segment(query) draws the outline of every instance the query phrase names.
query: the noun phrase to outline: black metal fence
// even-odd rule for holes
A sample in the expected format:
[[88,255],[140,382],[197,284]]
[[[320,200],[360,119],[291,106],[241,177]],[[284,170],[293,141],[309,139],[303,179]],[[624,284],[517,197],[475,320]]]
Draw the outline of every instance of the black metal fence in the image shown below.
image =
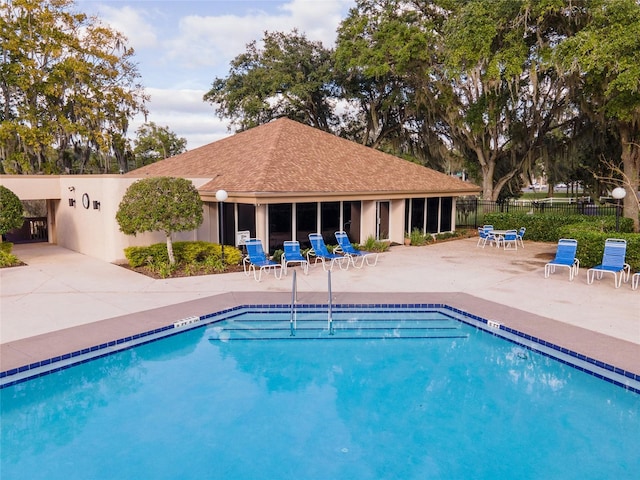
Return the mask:
[[[473,198],[459,198],[456,203],[456,227],[476,228],[484,223],[484,215],[488,213],[521,213],[535,215],[547,214],[562,215],[573,215],[578,214],[598,216],[615,216],[617,206],[613,204],[597,204],[588,199],[574,201],[549,199],[535,200],[513,200],[506,202],[498,202]],[[618,212],[622,215],[622,209]]]

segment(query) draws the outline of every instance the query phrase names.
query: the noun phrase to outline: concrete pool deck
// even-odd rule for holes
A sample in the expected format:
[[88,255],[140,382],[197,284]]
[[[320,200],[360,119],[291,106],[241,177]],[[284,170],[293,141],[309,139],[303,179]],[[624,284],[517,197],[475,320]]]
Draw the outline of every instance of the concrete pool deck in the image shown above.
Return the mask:
[[[420,247],[396,246],[381,255],[377,266],[345,270],[334,269],[332,276],[333,302],[341,303],[444,303],[640,375],[640,291],[633,291],[629,282],[615,290],[612,275],[587,286],[585,268],[572,283],[564,268],[545,280],[544,265],[555,253],[555,244],[528,242],[516,251],[476,247],[476,239],[470,238]],[[135,334],[150,331],[190,316],[206,314],[241,304],[288,303],[291,299],[291,274],[279,281],[269,274],[259,283],[241,273],[157,280],[51,244],[28,244],[14,246],[14,253],[28,265],[0,270],[0,372]],[[298,271],[298,303],[327,303],[327,274],[318,265],[306,276]]]

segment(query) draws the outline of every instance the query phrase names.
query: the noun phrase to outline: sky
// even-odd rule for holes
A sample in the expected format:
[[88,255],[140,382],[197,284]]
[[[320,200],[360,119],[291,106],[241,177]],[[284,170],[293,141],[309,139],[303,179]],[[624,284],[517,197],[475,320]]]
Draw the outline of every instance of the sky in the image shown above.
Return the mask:
[[[262,40],[265,31],[289,32],[295,28],[310,40],[321,41],[326,48],[334,47],[338,25],[355,5],[355,0],[197,0],[193,1],[115,0],[76,0],[76,9],[89,15],[95,15],[103,22],[127,36],[129,44],[135,51],[134,60],[137,64],[143,86],[150,96],[148,121],[168,128],[177,135],[186,139],[189,150],[231,135],[228,120],[218,118],[212,105],[202,99],[216,77],[223,78],[228,75],[231,60],[245,51],[248,43]],[[136,130],[144,121],[144,117],[138,115],[129,127],[129,134],[133,139]]]

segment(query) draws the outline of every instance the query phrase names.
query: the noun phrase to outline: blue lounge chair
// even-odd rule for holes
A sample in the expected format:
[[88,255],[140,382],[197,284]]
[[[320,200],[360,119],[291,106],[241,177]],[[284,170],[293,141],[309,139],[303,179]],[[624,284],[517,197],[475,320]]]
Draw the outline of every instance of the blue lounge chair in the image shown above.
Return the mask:
[[348,257],[329,252],[322,236],[320,233],[313,233],[308,235],[311,244],[311,248],[307,253],[307,260],[311,262],[311,255],[315,258],[314,264],[321,260],[325,272],[327,270],[326,263],[329,262],[329,270],[332,270],[335,263],[337,262],[340,268],[344,269],[348,268],[349,261]]
[[[365,263],[370,266],[376,266],[378,259],[378,253],[374,252],[363,251],[355,248],[350,241],[347,233],[343,231],[334,232],[339,247],[333,252],[340,252],[349,258],[355,268],[361,268]],[[355,262],[358,257],[362,260],[359,265]]]
[[610,238],[605,241],[602,263],[591,268],[587,272],[587,284],[593,283],[594,278],[601,279],[604,273],[613,273],[615,288],[619,288],[623,281],[628,282],[630,274],[630,265],[625,263],[626,249],[626,240],[622,239],[616,239]]
[[571,282],[579,271],[579,261],[576,256],[578,242],[574,239],[560,239],[558,242],[556,254],[554,259],[545,265],[545,271],[544,275],[547,279],[551,273],[555,273],[556,267],[563,267],[569,269],[569,278]]
[[307,259],[302,254],[300,245],[298,241],[284,241],[284,252],[282,256],[282,265],[284,274],[287,275],[287,269],[290,264],[297,264],[301,266],[305,274],[308,274],[308,267],[309,263]]
[[256,281],[260,281],[262,273],[265,269],[269,274],[269,271],[273,270],[274,276],[278,279],[280,279],[282,275],[282,267],[281,263],[276,262],[268,258],[264,251],[261,240],[256,238],[252,238],[245,241],[245,246],[247,250],[248,257],[243,260],[243,266],[246,275],[250,275],[252,271]]

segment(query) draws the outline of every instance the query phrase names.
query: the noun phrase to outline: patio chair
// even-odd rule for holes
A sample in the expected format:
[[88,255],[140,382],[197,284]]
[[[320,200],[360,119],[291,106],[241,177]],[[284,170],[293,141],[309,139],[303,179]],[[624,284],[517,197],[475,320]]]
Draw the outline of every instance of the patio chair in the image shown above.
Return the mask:
[[[338,245],[338,246],[334,253],[340,252],[347,256],[355,268],[361,268],[365,263],[370,266],[376,266],[378,259],[378,253],[374,252],[363,251],[355,248],[350,241],[347,233],[343,231],[334,232]],[[359,266],[356,261],[357,257],[361,259]]]
[[576,239],[560,239],[558,242],[555,258],[545,265],[545,270],[544,275],[547,279],[551,273],[555,273],[556,267],[564,267],[569,269],[569,280],[572,281],[579,272],[579,259],[576,258],[577,247],[578,243]]
[[519,242],[522,248],[524,248],[523,238],[526,232],[526,227],[521,227],[518,231],[517,235],[517,239]]
[[639,286],[640,282],[640,272],[637,272],[633,274],[632,279],[632,288],[633,290],[637,290]]
[[479,238],[477,243],[477,247],[480,246],[485,247],[488,241],[491,245],[495,243],[498,247],[500,243],[500,238],[495,235],[491,232],[492,228],[487,230],[486,226],[484,227],[478,227]]
[[276,262],[268,258],[263,248],[261,240],[256,238],[246,239],[245,244],[248,256],[243,259],[243,265],[245,274],[250,275],[253,271],[254,279],[259,282],[261,279],[262,272],[266,270],[267,273],[272,270],[276,278],[280,279],[282,275],[282,267],[281,263]]
[[348,257],[329,252],[322,236],[320,233],[313,233],[308,235],[311,244],[311,248],[307,253],[307,260],[311,262],[311,256],[315,257],[314,265],[321,261],[324,270],[327,270],[326,262],[329,262],[329,270],[332,270],[335,263],[337,262],[341,270],[348,268],[349,261]]
[[601,279],[604,273],[613,273],[615,288],[619,288],[624,280],[626,283],[629,279],[630,273],[630,265],[625,263],[626,249],[627,242],[623,239],[615,239],[611,238],[606,240],[601,264],[595,266],[587,270],[587,284],[593,283],[594,278]]
[[284,241],[284,252],[281,258],[282,265],[284,274],[287,275],[287,271],[289,264],[297,264],[301,266],[305,275],[308,274],[308,269],[309,263],[307,259],[302,255],[300,245],[298,241]]
[[507,230],[501,240],[502,243],[505,250],[513,248],[517,251],[518,245],[518,234],[517,230]]

